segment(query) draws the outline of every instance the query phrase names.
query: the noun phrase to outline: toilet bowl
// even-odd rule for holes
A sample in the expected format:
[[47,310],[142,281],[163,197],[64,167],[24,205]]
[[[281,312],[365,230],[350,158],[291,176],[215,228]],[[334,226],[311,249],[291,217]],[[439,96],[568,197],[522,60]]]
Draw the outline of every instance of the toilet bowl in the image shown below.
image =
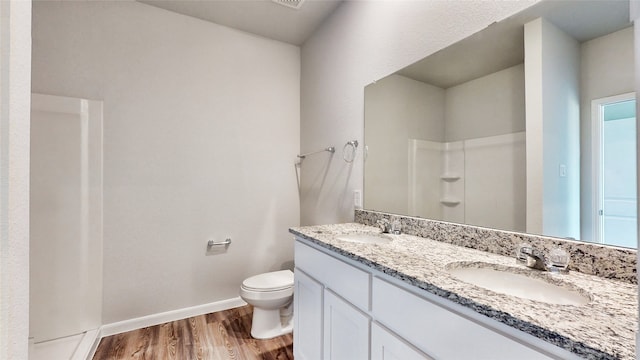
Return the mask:
[[268,339],[292,332],[293,326],[293,322],[291,314],[291,305],[293,298],[294,274],[289,270],[282,270],[273,272],[265,273],[250,277],[244,280],[240,289],[240,295],[243,300],[254,307],[251,331],[252,338],[260,339]]

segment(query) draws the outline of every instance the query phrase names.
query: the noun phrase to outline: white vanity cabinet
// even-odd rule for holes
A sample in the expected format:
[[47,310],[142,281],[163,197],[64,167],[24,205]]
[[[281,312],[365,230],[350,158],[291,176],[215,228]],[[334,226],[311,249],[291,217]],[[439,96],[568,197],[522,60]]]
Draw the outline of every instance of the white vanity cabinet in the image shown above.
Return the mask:
[[361,270],[333,257],[296,241],[295,254],[296,261],[294,297],[294,358],[299,359],[317,359],[352,360],[369,358],[369,336],[370,318],[368,314],[369,308],[371,274]]
[[549,359],[579,359],[576,355],[530,335],[488,318],[460,305],[414,287],[355,261],[331,252],[298,237],[295,246],[295,282],[294,305],[294,356],[298,359],[334,359],[338,360],[379,359],[482,359],[501,360],[522,359],[526,360]]

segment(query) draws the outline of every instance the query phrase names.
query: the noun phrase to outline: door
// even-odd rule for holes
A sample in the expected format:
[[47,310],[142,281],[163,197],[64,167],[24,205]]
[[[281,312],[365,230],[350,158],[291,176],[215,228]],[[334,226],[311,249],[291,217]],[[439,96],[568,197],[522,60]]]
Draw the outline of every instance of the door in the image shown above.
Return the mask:
[[393,334],[377,323],[373,323],[371,327],[371,360],[430,360],[432,359],[415,348],[402,339]]
[[30,217],[30,335],[36,343],[82,333],[101,326],[102,282],[102,103],[83,99],[33,94],[31,120]]
[[324,359],[341,360],[356,360],[369,358],[369,318],[353,306],[340,298],[330,291],[325,289],[324,296]]
[[294,357],[297,359],[310,360],[322,358],[322,332],[323,318],[322,314],[323,306],[323,286],[308,276],[300,270],[296,268],[294,277],[295,281],[294,298]]
[[629,247],[636,247],[637,243],[636,144],[636,102],[634,93],[594,100],[593,104],[594,112],[594,184],[595,209],[594,218],[595,227],[594,232],[596,242],[613,245]]

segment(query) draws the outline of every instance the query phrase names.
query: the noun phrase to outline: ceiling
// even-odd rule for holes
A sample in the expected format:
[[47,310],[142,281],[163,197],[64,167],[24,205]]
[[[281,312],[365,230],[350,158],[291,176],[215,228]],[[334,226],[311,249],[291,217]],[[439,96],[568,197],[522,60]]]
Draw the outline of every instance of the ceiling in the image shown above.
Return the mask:
[[275,3],[271,0],[138,0],[139,2],[226,26],[264,37],[300,46],[340,4],[343,0],[304,0],[298,10]]

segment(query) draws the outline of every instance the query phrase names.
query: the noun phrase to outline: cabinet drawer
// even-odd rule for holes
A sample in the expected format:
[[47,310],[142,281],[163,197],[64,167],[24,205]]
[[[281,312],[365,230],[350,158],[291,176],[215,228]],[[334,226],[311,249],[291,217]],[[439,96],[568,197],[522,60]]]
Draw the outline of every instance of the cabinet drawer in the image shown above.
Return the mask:
[[308,246],[296,241],[295,246],[295,260],[296,266],[315,279],[357,307],[365,311],[369,311],[370,279],[370,274],[354,267],[342,261],[321,252]]
[[437,359],[489,359],[493,360],[506,359],[552,359],[545,355],[512,339],[495,332],[436,304],[380,279],[374,277],[372,288],[372,311],[374,318],[388,328],[430,356]]

